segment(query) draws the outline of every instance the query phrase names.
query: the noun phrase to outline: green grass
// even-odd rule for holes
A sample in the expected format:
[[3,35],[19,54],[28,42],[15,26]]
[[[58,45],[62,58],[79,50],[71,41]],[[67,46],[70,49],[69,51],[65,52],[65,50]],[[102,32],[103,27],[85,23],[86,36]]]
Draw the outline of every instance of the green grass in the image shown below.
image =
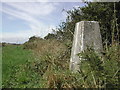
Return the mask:
[[[69,62],[66,61],[69,60],[69,53],[68,56],[59,58],[56,56],[62,56],[62,54],[57,52],[58,45],[55,46],[54,42],[51,42],[54,44],[51,44],[48,42],[43,45],[43,42],[42,45],[38,43],[37,47],[34,49],[23,49],[23,45],[18,46],[12,45],[8,45],[4,47],[3,46],[2,59],[2,76],[3,83],[2,84],[3,88],[59,88],[57,89],[64,88],[98,88],[96,87],[105,88],[103,87],[112,88],[118,88],[119,82],[119,80],[118,82],[120,66],[119,61],[120,52],[119,47],[118,45],[114,46],[108,48],[108,51],[105,51],[105,55],[100,56],[95,53],[93,49],[89,49],[79,54],[81,57],[86,59],[81,62],[80,68],[80,72],[76,73],[71,73],[73,72],[69,71],[68,66]],[[51,49],[52,53],[50,53],[50,48],[53,47],[53,46],[55,47]],[[57,53],[56,55],[53,53]]]
[[11,75],[14,75],[13,71],[15,71],[18,67],[20,65],[25,65],[27,61],[31,61],[32,59],[32,51],[28,50],[24,50],[22,46],[23,45],[17,46],[13,45],[9,45],[2,48],[2,79],[3,83],[7,81],[5,80],[9,80],[11,77]]
[[2,47],[0,47],[0,88],[2,88]]

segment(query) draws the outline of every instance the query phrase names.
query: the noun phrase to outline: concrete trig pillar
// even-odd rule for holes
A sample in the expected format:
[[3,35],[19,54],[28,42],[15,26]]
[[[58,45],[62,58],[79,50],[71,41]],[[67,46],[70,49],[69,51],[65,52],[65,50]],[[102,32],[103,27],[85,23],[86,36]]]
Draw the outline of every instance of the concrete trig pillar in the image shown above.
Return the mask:
[[80,59],[78,55],[77,54],[81,52],[86,49],[87,49],[87,46],[93,47],[95,51],[100,52],[103,50],[102,43],[101,35],[100,32],[99,23],[96,21],[83,21],[76,23],[76,25],[74,35],[73,44],[71,53],[70,64],[70,70],[74,71],[72,72],[77,72],[75,71],[79,70]]

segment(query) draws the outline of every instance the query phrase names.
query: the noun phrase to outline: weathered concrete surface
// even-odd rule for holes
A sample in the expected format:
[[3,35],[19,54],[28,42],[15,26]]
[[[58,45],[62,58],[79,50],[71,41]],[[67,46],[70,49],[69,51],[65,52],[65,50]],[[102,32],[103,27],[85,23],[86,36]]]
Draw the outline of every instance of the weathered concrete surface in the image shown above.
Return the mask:
[[74,71],[72,72],[77,72],[75,71],[79,70],[80,59],[77,54],[80,53],[80,52],[86,50],[88,46],[92,47],[91,46],[96,50],[94,51],[101,52],[103,48],[102,45],[102,41],[100,32],[99,23],[96,21],[82,21],[77,23],[76,24],[74,35],[72,50],[71,54],[70,65],[70,70]]

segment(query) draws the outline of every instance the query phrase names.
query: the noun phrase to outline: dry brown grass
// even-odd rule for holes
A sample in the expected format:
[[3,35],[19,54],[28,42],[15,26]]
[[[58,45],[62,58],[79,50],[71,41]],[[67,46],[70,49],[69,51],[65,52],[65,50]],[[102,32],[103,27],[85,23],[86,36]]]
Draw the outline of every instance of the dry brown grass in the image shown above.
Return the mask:
[[34,48],[35,53],[39,55],[40,56],[42,56],[48,54],[50,56],[52,56],[52,58],[57,57],[63,52],[66,50],[66,46],[56,40],[42,40],[38,42],[37,43],[36,48]]
[[[49,62],[47,63],[50,65],[54,65],[52,66],[57,65],[59,67],[66,68],[64,67],[68,67],[68,61],[66,57],[63,57],[65,52],[66,52],[67,48],[64,44],[56,40],[40,40],[38,43],[37,41],[36,48],[33,49],[34,52],[36,56],[36,58],[40,60],[41,61]],[[61,59],[62,56],[64,59]]]

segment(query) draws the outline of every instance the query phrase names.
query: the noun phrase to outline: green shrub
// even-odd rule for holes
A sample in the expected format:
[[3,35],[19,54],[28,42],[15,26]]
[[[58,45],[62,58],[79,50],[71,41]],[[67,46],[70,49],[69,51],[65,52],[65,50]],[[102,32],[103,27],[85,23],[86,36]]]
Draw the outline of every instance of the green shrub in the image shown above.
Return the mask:
[[84,83],[82,84],[86,85],[86,88],[118,88],[119,84],[119,80],[118,82],[120,69],[119,63],[120,63],[119,59],[120,61],[119,55],[120,57],[120,49],[119,45],[115,45],[117,46],[112,46],[108,48],[109,49],[105,51],[104,55],[101,56],[101,55],[96,54],[94,50],[89,48],[85,51],[79,54],[81,61],[80,68],[80,72],[79,72],[84,80]]

